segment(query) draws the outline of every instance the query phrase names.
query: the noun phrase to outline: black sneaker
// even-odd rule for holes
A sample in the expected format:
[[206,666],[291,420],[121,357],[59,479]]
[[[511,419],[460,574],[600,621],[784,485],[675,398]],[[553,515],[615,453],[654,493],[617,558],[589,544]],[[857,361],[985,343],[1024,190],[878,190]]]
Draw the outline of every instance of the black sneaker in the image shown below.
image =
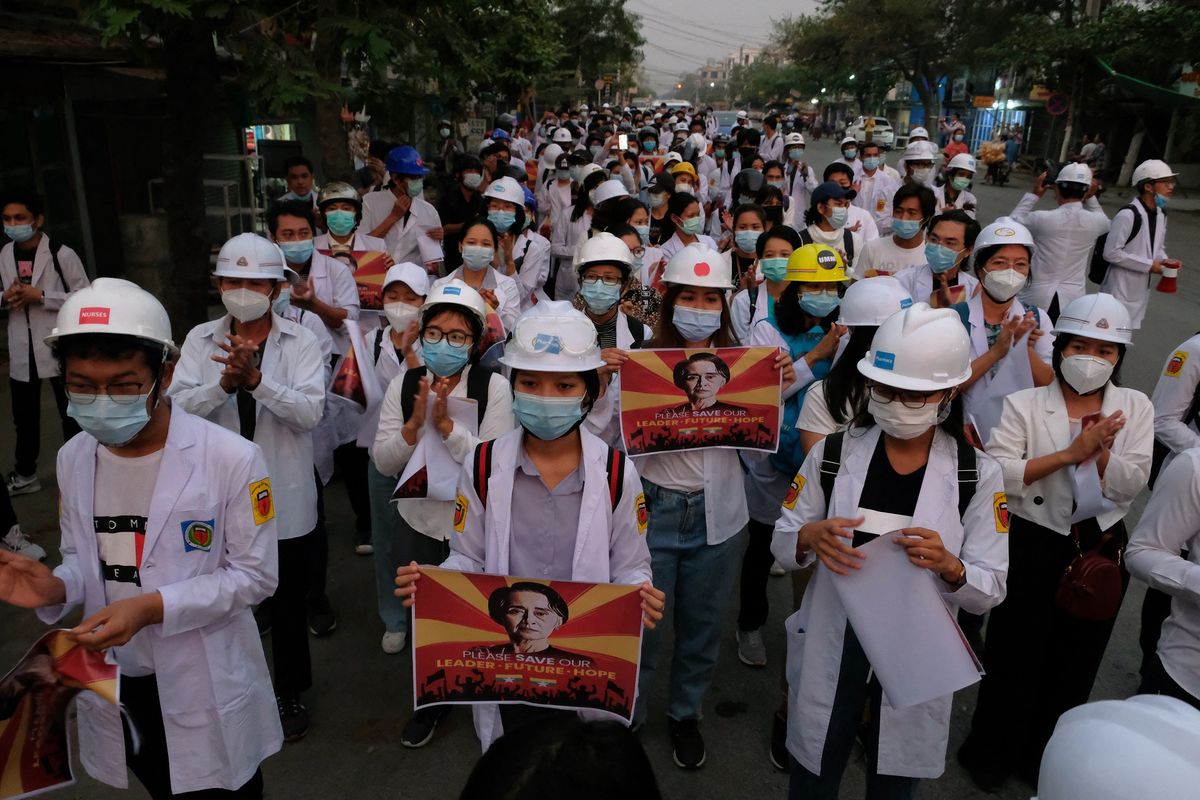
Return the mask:
[[308,630],[310,634],[316,637],[322,637],[327,636],[334,632],[338,624],[338,618],[327,597],[313,603],[307,615]]
[[301,702],[298,694],[289,694],[287,695],[277,695],[277,704],[285,742],[299,741],[307,734],[309,727],[309,721],[306,707]]
[[705,745],[699,729],[699,719],[679,720],[669,719],[670,734],[672,742],[672,753],[675,764],[684,769],[697,769],[704,765],[706,757]]
[[789,752],[786,747],[787,729],[787,716],[777,711],[773,716],[772,722],[769,752],[771,762],[775,768],[785,772],[789,772]]
[[986,757],[982,757],[975,752],[977,748],[969,747],[969,740],[957,751],[957,760],[967,773],[972,783],[982,792],[988,794],[996,794],[1002,789],[1009,774],[1008,770],[1003,766],[994,762],[989,763]]
[[405,747],[412,749],[421,748],[428,744],[433,737],[439,723],[449,712],[449,706],[432,706],[417,710],[404,726],[401,737],[401,744]]

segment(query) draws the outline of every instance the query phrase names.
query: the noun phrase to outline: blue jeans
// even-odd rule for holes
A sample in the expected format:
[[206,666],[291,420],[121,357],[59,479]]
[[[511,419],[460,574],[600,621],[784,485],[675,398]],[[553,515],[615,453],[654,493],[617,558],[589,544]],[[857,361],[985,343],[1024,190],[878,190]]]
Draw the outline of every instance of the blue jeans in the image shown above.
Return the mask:
[[[653,584],[666,593],[666,612],[673,621],[674,638],[667,714],[674,720],[701,719],[704,698],[709,688],[718,658],[725,611],[731,594],[734,577],[740,566],[741,532],[718,545],[707,544],[704,491],[685,493],[663,488],[647,480],[642,480],[649,517],[647,542],[652,558]],[[663,645],[665,618],[656,629],[644,632],[639,680],[640,689],[635,716],[640,723],[646,716],[646,699],[653,686]]]
[[408,628],[408,610],[403,607],[401,599],[394,596],[396,570],[403,563],[402,526],[406,528],[390,499],[398,478],[381,474],[372,460],[367,466],[367,478],[371,523],[371,539],[374,549],[373,557],[376,576],[378,608],[380,617],[387,632],[406,632]]

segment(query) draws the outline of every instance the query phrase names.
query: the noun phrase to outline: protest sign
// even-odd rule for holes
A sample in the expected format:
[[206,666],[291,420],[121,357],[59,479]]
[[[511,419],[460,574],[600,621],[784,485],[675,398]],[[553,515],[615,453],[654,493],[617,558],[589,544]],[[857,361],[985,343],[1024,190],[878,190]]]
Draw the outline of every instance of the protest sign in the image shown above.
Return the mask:
[[382,293],[384,280],[388,267],[386,253],[378,251],[343,251],[335,252],[322,248],[321,253],[336,259],[347,265],[353,273],[359,296],[361,310],[383,311]]

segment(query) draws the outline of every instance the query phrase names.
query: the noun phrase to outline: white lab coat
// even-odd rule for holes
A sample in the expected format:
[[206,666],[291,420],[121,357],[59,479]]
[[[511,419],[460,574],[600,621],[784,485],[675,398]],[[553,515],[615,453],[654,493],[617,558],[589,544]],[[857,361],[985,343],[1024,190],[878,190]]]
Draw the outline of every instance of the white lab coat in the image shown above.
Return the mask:
[[1055,296],[1059,299],[1059,309],[1063,309],[1072,301],[1086,294],[1086,277],[1097,238],[1109,230],[1109,220],[1094,197],[1082,202],[1068,202],[1050,210],[1033,210],[1039,199],[1036,194],[1026,193],[1011,213],[1011,217],[1029,229],[1035,241],[1029,281],[1019,295],[1023,302],[1042,308],[1049,308]]
[[879,236],[890,236],[894,196],[901,187],[901,182],[893,177],[880,166],[871,177],[864,172],[859,180],[861,188],[852,202],[853,206],[868,212],[876,225]]
[[[255,443],[262,449],[277,499],[278,539],[285,540],[302,536],[313,530],[317,520],[317,495],[312,473],[314,457],[311,433],[321,419],[325,404],[325,369],[319,340],[303,325],[272,314],[272,330],[265,341],[261,366],[262,380],[252,394],[256,402]],[[193,327],[185,339],[169,392],[176,405],[236,433],[240,430],[236,391],[228,394],[219,383],[224,366],[211,358],[224,353],[217,345],[226,341],[232,317],[228,316]]]
[[[58,310],[71,292],[88,286],[90,282],[78,255],[69,247],[63,244],[58,253],[58,261],[62,271],[62,280],[54,268],[49,235],[43,234],[34,254],[32,281],[31,285],[43,291],[43,301],[16,311],[8,309],[8,342],[10,379],[26,382],[30,380],[29,345],[31,338],[38,376],[42,379],[56,376],[60,373],[57,361],[44,341],[57,323]],[[19,279],[14,244],[9,242],[0,249],[0,293],[4,292]]]
[[[739,343],[748,343],[751,329],[761,320],[766,319],[769,302],[769,295],[764,281],[748,289],[739,290],[730,301],[730,314],[733,330]],[[753,315],[751,317],[750,302],[752,293],[755,298],[755,305]]]
[[[958,517],[957,455],[955,442],[945,431],[937,430],[911,525],[938,531],[946,550],[963,560],[966,583],[956,591],[935,577],[947,606],[979,614],[999,604],[1005,597],[1009,545],[992,506],[1001,494],[1003,481],[998,464],[984,453],[976,453],[980,481],[962,520]],[[818,563],[799,610],[787,619],[788,750],[807,770],[820,775],[825,738],[836,689],[847,617],[834,584],[839,577]],[[877,427],[849,430],[843,440],[842,459],[828,508],[819,482],[825,441],[818,443],[808,455],[799,473],[801,489],[792,508],[784,507],[774,529],[771,552],[785,569],[796,570],[817,560],[810,550],[799,564],[796,559],[798,531],[804,524],[834,517],[857,517],[869,463],[881,434]],[[934,779],[943,773],[953,695],[949,695],[910,707],[894,710],[884,696],[880,713],[878,771],[882,774]]]
[[[281,748],[282,734],[275,698],[251,607],[272,595],[279,579],[275,518],[256,524],[250,485],[268,476],[260,448],[236,435],[174,407],[149,512],[140,573],[143,591],[162,594],[163,623],[144,628],[134,636],[150,639],[170,761],[171,790],[176,794],[214,788],[234,790],[248,782],[263,761]],[[57,472],[61,495],[62,564],[53,571],[66,587],[66,604],[38,609],[40,620],[53,625],[81,603],[86,618],[108,605],[93,523],[93,509],[97,440],[84,432],[72,438],[58,453]],[[85,691],[78,697],[80,760],[89,775],[113,787],[128,788],[121,717],[116,707]],[[192,520],[211,521],[215,535],[211,548],[186,550],[182,530]]]
[[1165,469],[1177,453],[1200,446],[1200,429],[1195,421],[1185,425],[1182,419],[1191,403],[1200,380],[1200,333],[1179,344],[1170,356],[1156,384],[1151,400],[1155,411],[1154,426],[1155,437],[1170,450],[1161,469]]
[[[661,257],[668,260],[686,246],[676,232],[672,237],[661,246]],[[698,242],[714,250],[718,250],[718,246],[715,240],[709,236],[704,234],[698,234],[696,238]]]
[[[351,241],[351,252],[388,252],[388,247],[386,242],[383,238],[371,236],[364,232],[360,226],[353,233]],[[314,237],[314,249],[325,251],[331,250],[332,244],[329,233],[322,233]]]
[[1154,209],[1156,222],[1154,240],[1150,239],[1149,215],[1139,199],[1131,203],[1142,221],[1138,233],[1126,245],[1133,223],[1132,214],[1119,210],[1112,219],[1103,254],[1109,266],[1100,290],[1111,295],[1124,304],[1130,314],[1132,329],[1140,329],[1148,304],[1150,285],[1150,270],[1154,261],[1165,259],[1166,216],[1161,209]]
[[793,212],[794,219],[803,219],[803,214],[810,204],[810,194],[818,185],[817,174],[805,161],[795,162],[789,160],[785,168],[785,187],[791,200],[789,210]]
[[[933,190],[936,200],[936,205],[939,215],[943,210],[956,209],[961,210],[972,218],[976,218],[976,213],[974,209],[978,204],[976,196],[968,190],[960,191],[952,203],[946,199],[946,185],[934,186]],[[966,205],[971,205],[973,209],[967,209]]]
[[774,136],[767,137],[764,133],[760,140],[760,144],[758,149],[759,155],[763,158],[765,162],[773,160],[779,161],[783,161],[784,157],[784,137],[777,132]]
[[[1009,494],[1009,512],[1066,536],[1070,531],[1070,520],[1075,499],[1074,468],[1062,468],[1026,486],[1024,474],[1028,460],[1066,449],[1072,441],[1070,422],[1061,388],[1057,379],[1046,386],[1020,391],[1006,398],[999,425],[992,432],[986,447],[1003,468],[1005,488]],[[1147,484],[1152,455],[1154,411],[1148,398],[1139,391],[1110,385],[1105,386],[1100,413],[1106,417],[1121,408],[1127,422],[1116,436],[1101,485],[1103,496],[1113,504],[1113,508],[1098,515],[1097,521],[1101,530],[1107,529],[1125,517],[1132,502]]]
[[[619,411],[619,373],[614,373],[604,394],[596,401],[584,422],[585,428],[611,446],[623,450]],[[649,327],[618,310],[616,324],[616,348],[626,351],[634,350],[634,340],[629,326],[641,326],[643,335],[642,339],[643,345],[651,340],[653,333]]]
[[[1157,647],[1158,654],[1168,675],[1194,698],[1200,698],[1200,448],[1183,451],[1169,467],[1165,468],[1130,540],[1126,552],[1126,562],[1130,573],[1172,597],[1171,614],[1163,624]],[[1189,550],[1188,559],[1180,557],[1181,550]]]
[[[626,457],[623,489],[616,509],[612,508],[607,469],[608,446],[597,437],[581,429],[583,488],[570,581],[637,585],[652,580],[650,554],[636,516],[642,492],[641,482],[632,463]],[[451,554],[440,566],[447,569],[503,575],[510,575],[511,519],[513,484],[524,433],[520,427],[494,440],[492,452],[492,469],[488,484],[488,502],[485,509],[475,492],[474,459],[465,461],[458,491],[458,503],[466,508],[465,520],[457,535],[451,538]],[[484,751],[503,733],[498,704],[487,704],[474,707],[475,727]],[[581,712],[582,717],[600,719],[606,716],[598,712]]]
[[514,259],[523,258],[520,269],[513,277],[520,291],[520,306],[522,313],[532,307],[534,293],[543,287],[549,275],[551,259],[551,242],[531,227],[522,233],[514,244]]
[[[442,227],[440,216],[435,207],[420,197],[413,198],[408,215],[394,222],[382,238],[395,263],[413,262],[420,265],[426,263],[421,254],[418,237],[430,229]],[[361,229],[368,233],[375,230],[391,213],[395,205],[395,194],[389,190],[368,193],[363,198],[363,209]]]
[[[348,320],[358,320],[360,316],[360,301],[357,286],[353,273],[346,264],[336,259],[314,251],[309,269],[308,282],[317,298],[331,306],[346,309]],[[349,344],[349,336],[343,323],[336,328],[329,328],[329,333],[332,340],[334,353],[341,355],[345,353]]]

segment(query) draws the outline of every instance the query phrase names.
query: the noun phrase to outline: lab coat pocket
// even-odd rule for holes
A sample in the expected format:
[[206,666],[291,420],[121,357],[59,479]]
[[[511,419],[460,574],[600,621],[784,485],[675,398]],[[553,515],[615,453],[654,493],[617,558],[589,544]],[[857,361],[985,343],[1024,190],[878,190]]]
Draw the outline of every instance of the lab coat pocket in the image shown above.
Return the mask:
[[790,616],[785,622],[787,653],[786,651],[785,674],[789,689],[794,689],[799,686],[800,675],[806,637],[806,632],[800,621],[800,610]]

